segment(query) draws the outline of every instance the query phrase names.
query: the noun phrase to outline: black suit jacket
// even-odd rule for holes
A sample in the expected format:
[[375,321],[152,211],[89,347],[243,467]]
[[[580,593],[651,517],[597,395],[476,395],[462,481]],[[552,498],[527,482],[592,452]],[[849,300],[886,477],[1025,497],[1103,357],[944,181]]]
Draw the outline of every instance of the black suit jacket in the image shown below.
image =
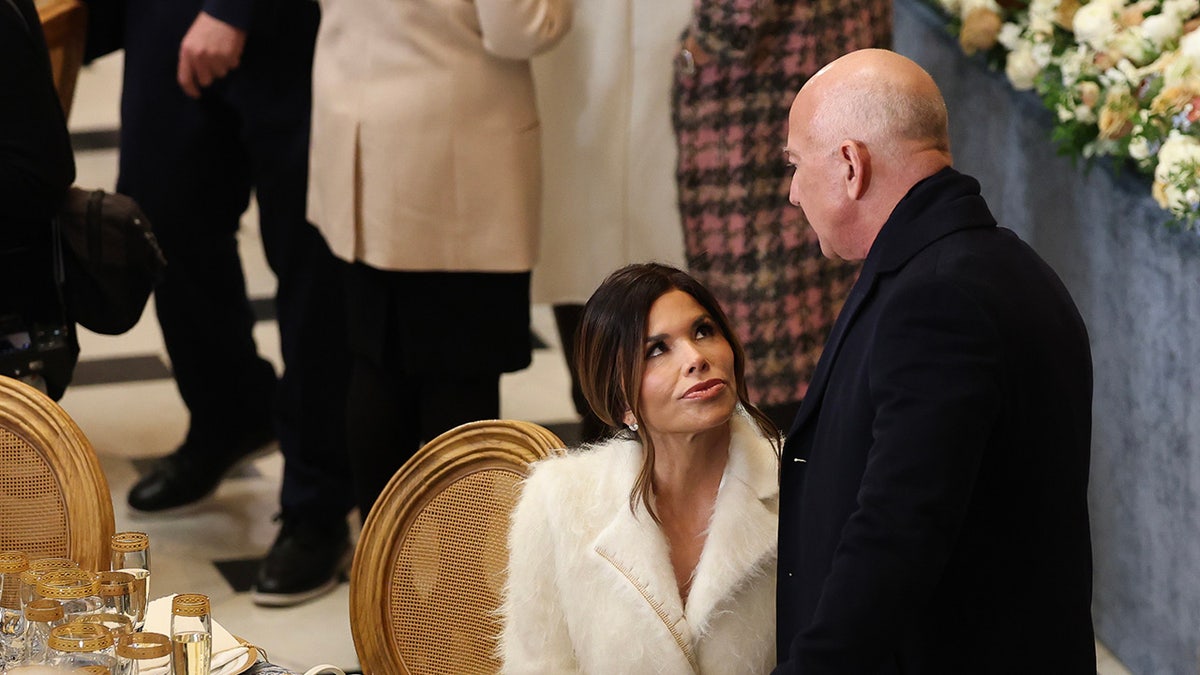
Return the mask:
[[785,447],[781,477],[778,607],[779,673],[1095,674],[1091,605],[1091,560],[1087,492],[1090,447],[1091,359],[1085,326],[1070,296],[1053,271],[1010,231],[997,227],[974,179],[947,168],[917,184],[900,202],[878,236],[833,331]]
[[54,86],[47,48],[33,0],[0,0],[0,206],[0,315],[13,312],[35,321],[62,321],[54,277],[52,220],[74,178],[75,167],[65,119]]

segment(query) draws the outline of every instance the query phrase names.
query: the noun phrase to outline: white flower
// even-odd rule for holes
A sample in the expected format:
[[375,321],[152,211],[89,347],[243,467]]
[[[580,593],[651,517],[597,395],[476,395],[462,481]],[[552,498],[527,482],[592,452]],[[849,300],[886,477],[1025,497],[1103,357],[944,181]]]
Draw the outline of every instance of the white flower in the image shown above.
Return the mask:
[[1177,15],[1172,13],[1165,12],[1147,17],[1139,28],[1144,38],[1153,44],[1155,49],[1161,51],[1168,42],[1178,38],[1182,35],[1183,27],[1183,20]]
[[1131,66],[1128,61],[1122,60],[1117,67],[1109,68],[1100,75],[1101,84],[1108,90],[1116,95],[1117,93],[1128,94],[1131,92],[1131,82],[1135,81],[1139,78],[1132,77],[1128,70],[1119,67],[1121,63],[1127,64]]
[[1196,69],[1196,64],[1189,58],[1180,55],[1180,57],[1169,60],[1161,70],[1163,78],[1163,86],[1168,87],[1177,85],[1191,78],[1192,74]]
[[1030,29],[1035,35],[1052,36],[1054,31],[1054,25],[1061,0],[1030,0],[1027,15]]
[[1017,44],[1022,40],[1022,28],[1018,25],[1014,23],[1004,23],[998,35],[998,42],[1006,49],[1010,51],[1016,48]]
[[1017,49],[1010,52],[1007,57],[1005,71],[1014,88],[1018,90],[1028,90],[1033,88],[1037,76],[1041,70],[1033,55],[1033,46],[1026,42],[1021,44]]
[[1085,47],[1081,46],[1077,48],[1066,50],[1060,58],[1059,64],[1064,86],[1072,86],[1079,80],[1086,70],[1090,72],[1092,61],[1091,53]]
[[1143,65],[1150,62],[1157,56],[1157,52],[1151,42],[1143,37],[1138,27],[1134,27],[1117,33],[1110,42],[1110,46],[1125,57],[1133,64]]
[[1192,70],[1200,69],[1200,31],[1194,30],[1182,37],[1179,44],[1178,52],[1182,58],[1178,59],[1187,63],[1178,66]]
[[943,9],[951,16],[962,16],[960,12],[962,3],[961,0],[938,0]]
[[1162,9],[1162,13],[1173,16],[1181,21],[1188,19],[1200,12],[1200,0],[1165,0]]
[[1053,57],[1053,45],[1047,42],[1043,42],[1034,44],[1031,56],[1040,69],[1044,69],[1049,66]]
[[998,15],[1003,15],[1003,10],[995,0],[960,0],[961,8],[960,7],[961,16],[965,17],[977,9],[984,9],[992,12]]
[[1148,140],[1142,136],[1134,136],[1130,141],[1128,148],[1129,156],[1135,160],[1140,161],[1147,159],[1151,154],[1151,146]]
[[1155,170],[1155,182],[1162,186],[1166,207],[1177,213],[1195,210],[1197,202],[1196,170],[1200,163],[1200,139],[1173,131],[1160,148],[1158,156],[1158,165]]
[[1093,123],[1097,121],[1097,116],[1092,108],[1082,104],[1075,107],[1073,114],[1074,119],[1081,123]]
[[1078,41],[1086,44],[1097,50],[1104,50],[1118,29],[1117,19],[1121,5],[1120,0],[1094,0],[1079,9],[1075,14],[1073,21],[1073,30]]

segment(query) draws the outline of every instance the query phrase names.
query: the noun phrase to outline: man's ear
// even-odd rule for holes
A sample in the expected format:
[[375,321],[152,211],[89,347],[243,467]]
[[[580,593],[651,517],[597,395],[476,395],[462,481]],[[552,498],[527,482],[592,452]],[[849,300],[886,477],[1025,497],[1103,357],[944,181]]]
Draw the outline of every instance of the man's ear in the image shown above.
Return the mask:
[[871,177],[871,159],[869,150],[862,142],[851,140],[844,140],[839,147],[840,158],[844,168],[844,183],[848,198],[856,201],[862,198],[868,190]]

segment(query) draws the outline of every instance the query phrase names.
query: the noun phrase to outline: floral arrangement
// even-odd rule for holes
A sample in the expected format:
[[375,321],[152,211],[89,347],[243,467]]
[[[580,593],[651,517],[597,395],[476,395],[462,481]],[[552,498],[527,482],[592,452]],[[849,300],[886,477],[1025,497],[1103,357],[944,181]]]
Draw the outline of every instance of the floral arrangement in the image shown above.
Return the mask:
[[1128,158],[1142,171],[1153,176],[1152,195],[1171,215],[1171,220],[1189,230],[1200,230],[1200,29],[1200,0],[1065,0],[995,0],[931,0],[952,17],[963,50],[969,54],[984,53],[1005,72],[1015,89],[1036,91],[1057,119],[1053,137],[1063,151],[1086,158],[1110,157],[1120,161]]

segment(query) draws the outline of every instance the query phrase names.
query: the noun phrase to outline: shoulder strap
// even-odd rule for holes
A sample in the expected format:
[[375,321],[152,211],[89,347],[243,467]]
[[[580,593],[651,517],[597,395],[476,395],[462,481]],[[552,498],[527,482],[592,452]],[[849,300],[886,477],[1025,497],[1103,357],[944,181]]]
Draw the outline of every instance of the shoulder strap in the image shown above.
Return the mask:
[[89,194],[86,210],[85,225],[89,259],[97,266],[103,264],[103,255],[102,208],[105,191],[97,189]]

